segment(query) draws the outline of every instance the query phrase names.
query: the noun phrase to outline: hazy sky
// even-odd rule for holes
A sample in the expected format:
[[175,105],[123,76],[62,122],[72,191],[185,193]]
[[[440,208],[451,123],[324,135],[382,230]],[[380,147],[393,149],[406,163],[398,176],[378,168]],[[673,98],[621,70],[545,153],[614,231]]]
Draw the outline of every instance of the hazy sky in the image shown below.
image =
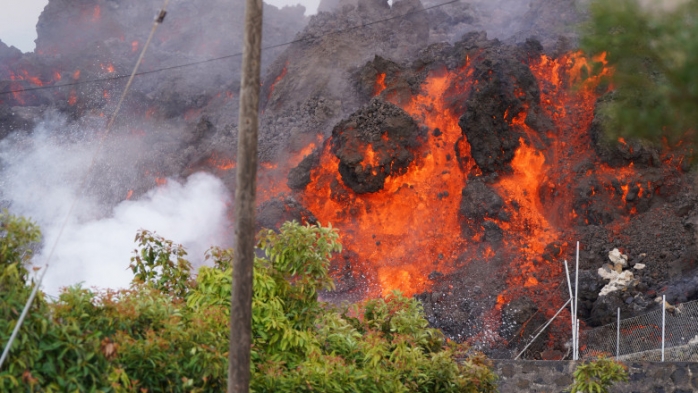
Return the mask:
[[33,51],[35,47],[34,41],[36,38],[36,25],[38,17],[49,0],[0,0],[0,27],[0,38],[5,44],[17,47],[25,52]]
[[[30,52],[34,50],[35,46],[34,41],[36,38],[36,25],[38,18],[48,1],[49,0],[0,0],[0,31],[0,38],[5,44],[17,47],[24,52]],[[287,5],[294,5],[300,3],[305,5],[307,9],[306,14],[311,14],[315,13],[319,4],[320,0],[264,0],[268,3],[280,7]]]

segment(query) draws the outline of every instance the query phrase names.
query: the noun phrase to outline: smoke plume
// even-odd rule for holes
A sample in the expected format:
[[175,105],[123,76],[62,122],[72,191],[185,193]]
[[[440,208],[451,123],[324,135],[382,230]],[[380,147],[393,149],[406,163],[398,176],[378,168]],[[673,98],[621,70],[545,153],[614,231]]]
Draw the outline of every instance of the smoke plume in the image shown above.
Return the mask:
[[[51,118],[41,123],[32,134],[15,134],[0,143],[0,181],[3,203],[13,213],[29,217],[41,226],[44,238],[34,260],[37,265],[45,264],[74,201],[75,207],[56,246],[44,284],[47,294],[56,295],[61,287],[82,283],[83,287],[122,288],[129,286],[132,275],[128,267],[130,258],[135,247],[134,236],[141,227],[150,230],[187,247],[191,262],[202,261],[205,250],[212,245],[224,245],[227,224],[226,207],[229,198],[226,188],[218,178],[206,173],[195,173],[182,182],[170,179],[164,184],[143,194],[117,204],[109,202],[109,189],[91,189],[108,183],[88,178],[84,191],[79,190],[97,148],[99,135],[92,129],[67,125],[59,119]],[[128,167],[128,162],[133,162],[124,152],[142,151],[131,137],[110,138],[97,161],[98,173],[127,173],[117,181],[127,181],[135,175],[135,168]],[[117,148],[130,145],[131,149]]]

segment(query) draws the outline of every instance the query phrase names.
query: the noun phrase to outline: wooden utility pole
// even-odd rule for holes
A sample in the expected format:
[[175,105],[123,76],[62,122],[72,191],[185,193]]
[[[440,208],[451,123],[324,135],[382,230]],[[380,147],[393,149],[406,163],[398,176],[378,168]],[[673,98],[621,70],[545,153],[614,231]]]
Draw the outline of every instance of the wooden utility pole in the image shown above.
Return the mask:
[[238,127],[237,178],[235,197],[235,231],[237,239],[234,253],[231,304],[228,385],[228,393],[245,393],[249,392],[250,371],[251,319],[254,250],[255,244],[255,214],[258,123],[260,83],[262,23],[262,0],[247,0],[246,5],[243,59]]

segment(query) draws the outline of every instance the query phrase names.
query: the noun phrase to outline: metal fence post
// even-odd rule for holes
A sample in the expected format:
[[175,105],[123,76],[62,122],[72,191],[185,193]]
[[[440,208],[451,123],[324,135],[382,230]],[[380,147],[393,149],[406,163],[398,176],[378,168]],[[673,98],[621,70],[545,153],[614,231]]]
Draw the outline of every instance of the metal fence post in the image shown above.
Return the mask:
[[576,246],[576,256],[575,279],[575,285],[574,308],[574,313],[576,324],[575,332],[574,355],[574,360],[579,360],[579,331],[578,308],[578,292],[579,278],[579,241],[577,241]]
[[663,295],[662,300],[662,330],[661,351],[661,361],[664,362],[665,358],[665,326],[666,304],[666,295]]
[[571,335],[572,355],[573,361],[575,356],[574,351],[576,339],[575,330],[576,323],[574,311],[574,295],[572,290],[571,281],[568,265],[567,261],[565,259],[564,263],[566,275],[570,297],[570,304],[571,326]]
[[620,359],[619,358],[620,352],[620,307],[618,307],[617,310],[617,332],[616,351],[616,360]]
[[579,319],[576,319],[576,329],[575,333],[576,337],[576,359],[574,360],[579,360],[579,328],[580,324]]

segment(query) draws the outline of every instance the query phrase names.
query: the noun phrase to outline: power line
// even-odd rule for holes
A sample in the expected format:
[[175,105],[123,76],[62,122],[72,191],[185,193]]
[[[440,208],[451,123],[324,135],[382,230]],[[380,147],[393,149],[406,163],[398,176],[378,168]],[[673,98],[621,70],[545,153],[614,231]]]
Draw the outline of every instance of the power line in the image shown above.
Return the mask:
[[[438,4],[433,6],[391,17],[338,30],[315,36],[301,38],[287,42],[273,45],[262,48],[263,51],[274,49],[302,42],[323,38],[328,36],[340,34],[359,29],[420,13],[455,3],[461,0],[452,0],[445,3]],[[57,85],[41,86],[0,92],[0,95],[4,95],[18,93],[59,88],[92,83],[96,83],[113,81],[130,78],[130,75],[120,75],[116,76],[79,81]],[[139,76],[152,74],[177,69],[189,67],[232,58],[242,56],[242,51],[234,54],[188,63],[146,71],[138,72],[133,76]]]

